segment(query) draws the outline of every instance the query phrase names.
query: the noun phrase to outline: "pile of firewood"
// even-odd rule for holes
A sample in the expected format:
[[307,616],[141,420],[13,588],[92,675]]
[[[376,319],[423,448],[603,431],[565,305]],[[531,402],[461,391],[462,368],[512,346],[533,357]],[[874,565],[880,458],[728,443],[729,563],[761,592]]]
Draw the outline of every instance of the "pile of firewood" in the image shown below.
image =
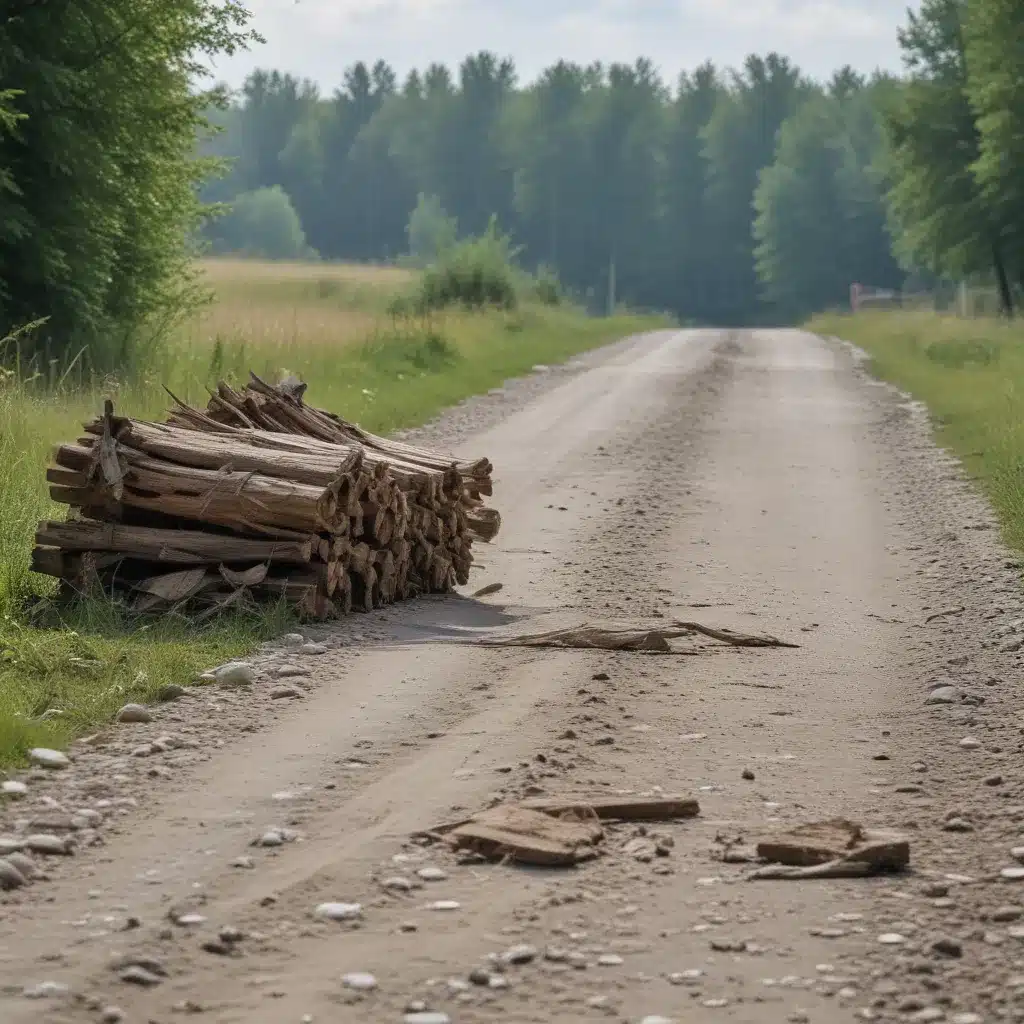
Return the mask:
[[483,502],[492,492],[490,461],[482,459],[470,462],[374,436],[332,414],[303,404],[304,385],[291,379],[274,388],[255,377],[241,393],[221,383],[204,412],[178,401],[166,424],[115,416],[111,402],[76,443],[59,446],[47,475],[52,498],[73,508],[67,522],[42,522],[37,530],[32,569],[61,579],[72,592],[99,590],[127,599],[136,611],[185,610],[200,617],[241,602],[284,597],[305,615],[321,619],[376,607],[423,593],[445,592],[469,581],[473,539],[488,541],[497,533],[501,517]]

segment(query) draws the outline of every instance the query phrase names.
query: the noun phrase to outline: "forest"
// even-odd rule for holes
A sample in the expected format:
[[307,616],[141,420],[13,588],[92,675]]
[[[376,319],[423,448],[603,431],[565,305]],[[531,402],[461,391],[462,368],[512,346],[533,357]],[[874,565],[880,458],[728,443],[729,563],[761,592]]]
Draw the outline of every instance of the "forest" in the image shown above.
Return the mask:
[[222,87],[199,89],[206,55],[233,51],[255,41],[244,5],[233,0],[183,0],[138,8],[129,0],[79,0],[68,4],[65,32],[46,31],[52,8],[45,0],[11,0],[0,21],[0,335],[47,317],[37,343],[66,352],[102,346],[112,359],[145,327],[166,322],[191,297],[188,262],[200,241],[219,253],[389,262],[499,225],[529,268],[545,267],[596,312],[612,301],[673,312],[684,322],[727,324],[787,320],[846,303],[853,281],[884,288],[965,279],[997,286],[1005,313],[1012,311],[1024,272],[1021,237],[1024,228],[1024,7],[1016,0],[926,0],[899,30],[905,71],[865,76],[847,67],[816,83],[780,54],[751,55],[738,70],[702,65],[668,84],[650,61],[582,67],[561,61],[530,82],[520,82],[513,61],[487,51],[467,57],[456,71],[434,63],[400,79],[385,62],[354,63],[329,95],[301,78],[271,70],[257,71],[234,95]]

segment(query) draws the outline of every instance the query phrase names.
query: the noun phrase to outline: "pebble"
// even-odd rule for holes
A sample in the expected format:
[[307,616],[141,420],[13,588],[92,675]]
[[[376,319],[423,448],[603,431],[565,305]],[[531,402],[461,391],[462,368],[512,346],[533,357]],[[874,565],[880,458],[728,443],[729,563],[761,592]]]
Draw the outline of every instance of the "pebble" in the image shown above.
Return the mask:
[[264,847],[275,847],[283,845],[285,841],[284,837],[280,831],[276,830],[268,830],[255,841],[253,845]]
[[10,890],[20,888],[26,884],[28,880],[22,872],[13,864],[9,860],[3,859],[0,862],[0,890]]
[[296,646],[305,643],[305,637],[300,633],[293,632],[282,635],[281,642],[289,646]]
[[252,857],[246,856],[241,856],[232,860],[229,866],[234,868],[243,869],[252,869],[255,867],[255,863]]
[[674,985],[694,985],[699,983],[703,977],[704,972],[700,969],[690,969],[680,972],[675,972],[668,975],[668,981]]
[[471,970],[468,975],[468,979],[472,984],[483,987],[489,986],[492,976],[490,972],[485,969],[480,967],[476,967]]
[[603,954],[598,957],[597,962],[599,966],[618,966],[624,964],[624,959],[620,956],[616,954]]
[[69,987],[65,984],[52,981],[45,981],[33,986],[28,986],[23,989],[23,994],[26,998],[37,999],[59,997],[65,995],[69,992]]
[[968,821],[960,817],[951,817],[944,822],[942,826],[943,831],[955,833],[968,833],[974,831],[974,826]]
[[5,796],[11,799],[20,799],[27,795],[28,791],[27,785],[19,781],[9,780],[4,782],[0,787],[0,791]]
[[878,936],[878,943],[885,945],[898,945],[904,943],[906,940],[904,936],[898,933],[884,933]]
[[1020,881],[1024,880],[1024,866],[1012,867],[1003,868],[1000,872],[1001,878],[1007,881]]
[[976,737],[968,736],[960,740],[959,745],[962,749],[977,749],[981,747],[981,742]]
[[70,766],[70,759],[62,752],[46,748],[34,748],[28,751],[28,757],[31,763],[47,769],[63,769]]
[[152,713],[144,706],[139,704],[131,703],[122,707],[116,715],[116,721],[123,723],[150,723],[153,719]]
[[446,1013],[434,1011],[424,1011],[408,1013],[403,1017],[404,1024],[451,1024],[450,1018]]
[[702,1005],[707,1008],[726,1008],[729,1004],[729,1000],[722,998],[713,998],[702,1001]]
[[122,982],[129,984],[133,984],[142,987],[154,987],[160,984],[162,979],[159,975],[139,965],[133,965],[127,967],[120,972],[119,976]]
[[1011,857],[1016,860],[1020,862],[1024,862],[1024,847],[1015,847],[1010,852]]
[[[752,781],[756,778],[755,774],[751,769],[747,768],[742,771],[741,775],[742,779],[748,781]],[[662,1020],[665,1018],[649,1018],[648,1019]]]
[[242,661],[236,661],[227,663],[213,670],[213,674],[218,684],[226,687],[239,687],[252,685],[255,680],[255,673],[253,667],[250,663]]
[[161,702],[168,703],[173,702],[185,696],[188,692],[186,688],[177,684],[166,684],[160,688],[157,694],[157,699]]
[[983,1018],[979,1014],[971,1012],[955,1013],[950,1019],[950,1024],[983,1024]]
[[925,700],[925,705],[949,705],[961,703],[962,695],[962,691],[958,688],[954,686],[941,686],[933,690]]
[[305,696],[304,691],[293,685],[278,685],[271,689],[270,696],[273,699],[301,698]]
[[328,902],[318,905],[314,912],[316,917],[329,920],[338,921],[356,920],[362,917],[362,905],[357,903]]
[[536,947],[528,944],[519,944],[509,948],[502,954],[500,959],[504,963],[512,965],[523,965],[532,962],[538,956],[538,951]]
[[929,1024],[929,1022],[940,1022],[945,1020],[945,1011],[937,1007],[926,1007],[911,1015],[909,1020],[918,1024]]
[[1024,911],[1020,906],[1007,905],[996,908],[991,914],[991,918],[994,922],[1005,923],[1016,921],[1020,919],[1024,915]]
[[673,1019],[658,1015],[648,1015],[641,1019],[640,1024],[674,1024]]
[[407,892],[413,888],[413,883],[407,878],[397,876],[385,879],[381,883],[382,887],[389,890]]
[[294,665],[283,665],[277,671],[275,676],[279,679],[283,679],[303,677],[307,677],[310,672],[306,668]]
[[443,912],[459,910],[462,906],[459,902],[452,900],[438,900],[429,905],[428,909]]
[[24,841],[24,847],[32,852],[47,855],[63,856],[72,854],[72,846],[67,840],[51,834],[34,834],[26,837]]
[[963,948],[961,943],[949,937],[940,937],[932,942],[931,949],[940,955],[952,958],[960,958],[963,954]]
[[102,1024],[120,1024],[125,1018],[124,1011],[118,1007],[114,1006],[108,1006],[102,1009],[101,1018]]
[[448,876],[447,872],[440,868],[428,866],[420,869],[416,872],[418,877],[424,881],[433,882],[446,880]]
[[342,983],[344,987],[358,991],[370,991],[376,989],[377,985],[377,980],[373,974],[362,972],[346,973],[342,978]]
[[303,644],[299,649],[299,652],[306,655],[322,655],[327,653],[328,649],[324,644],[310,643]]

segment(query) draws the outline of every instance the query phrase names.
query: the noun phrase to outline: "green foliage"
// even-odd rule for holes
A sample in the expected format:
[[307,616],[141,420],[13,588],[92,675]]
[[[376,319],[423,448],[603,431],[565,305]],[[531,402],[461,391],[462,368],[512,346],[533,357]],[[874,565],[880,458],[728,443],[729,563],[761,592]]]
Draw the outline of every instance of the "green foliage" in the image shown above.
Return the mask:
[[447,215],[437,196],[420,193],[415,208],[410,215],[407,228],[408,248],[409,254],[417,264],[425,265],[437,260],[455,246],[458,237],[457,220]]
[[232,200],[223,216],[219,217],[210,232],[215,251],[275,260],[308,258],[315,255],[307,243],[301,222],[287,194],[279,185],[242,193]]
[[12,0],[0,16],[0,82],[17,83],[17,125],[6,116],[0,136],[0,163],[7,184],[0,192],[0,336],[19,324],[47,316],[47,327],[33,336],[39,353],[47,357],[85,350],[95,367],[124,366],[140,336],[166,326],[196,295],[185,240],[202,216],[194,187],[209,168],[194,158],[195,138],[211,99],[191,86],[203,75],[206,55],[233,51],[253,37],[245,27],[249,15],[237,0],[168,0],[158,3],[129,0],[85,0],[59,5]]
[[518,301],[513,261],[516,254],[508,237],[499,232],[496,218],[492,218],[485,233],[481,237],[464,240],[442,253],[441,258],[426,268],[423,274],[417,298],[418,307],[425,312],[453,307],[477,310],[487,308],[513,309]]

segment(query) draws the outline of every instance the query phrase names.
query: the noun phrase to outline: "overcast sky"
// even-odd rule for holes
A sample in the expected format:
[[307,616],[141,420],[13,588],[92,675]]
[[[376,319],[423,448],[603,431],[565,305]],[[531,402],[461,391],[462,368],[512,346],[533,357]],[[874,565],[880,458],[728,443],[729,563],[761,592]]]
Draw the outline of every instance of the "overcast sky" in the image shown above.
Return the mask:
[[343,69],[357,60],[385,59],[401,74],[436,60],[455,67],[465,55],[485,48],[515,59],[521,80],[528,80],[561,57],[586,64],[592,60],[630,62],[639,55],[650,57],[668,80],[710,58],[721,66],[738,66],[747,53],[777,50],[789,56],[808,74],[822,79],[847,62],[867,73],[878,67],[897,71],[900,67],[896,33],[906,16],[907,0],[247,0],[255,28],[268,40],[245,54],[216,63],[216,77],[237,86],[254,67],[271,67],[315,80],[328,93],[340,83]]

